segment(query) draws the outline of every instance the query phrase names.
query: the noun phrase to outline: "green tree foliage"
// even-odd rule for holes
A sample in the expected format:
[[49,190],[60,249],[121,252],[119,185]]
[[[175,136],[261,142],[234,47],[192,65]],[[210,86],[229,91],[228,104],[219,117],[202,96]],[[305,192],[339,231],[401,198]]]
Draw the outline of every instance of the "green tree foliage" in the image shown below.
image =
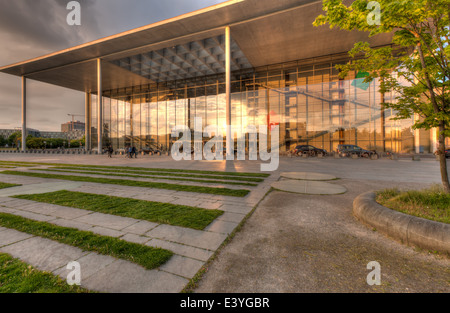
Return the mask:
[[7,140],[8,141],[8,145],[12,146],[16,146],[16,147],[20,145],[21,138],[22,134],[21,131],[17,131],[10,135]]
[[382,94],[393,90],[398,96],[395,102],[386,102],[381,105],[387,108],[393,108],[397,113],[397,119],[411,119],[417,114],[421,118],[415,121],[414,128],[428,129],[439,128],[439,151],[442,181],[445,190],[450,194],[450,187],[445,156],[445,139],[450,136],[450,88],[450,30],[450,0],[377,0],[378,5],[381,9],[379,22],[374,23],[375,19],[373,1],[363,0],[355,0],[349,5],[345,5],[342,0],[323,0],[323,7],[325,14],[319,16],[314,23],[315,27],[327,24],[331,27],[349,31],[357,30],[368,32],[372,37],[381,34],[392,34],[392,45],[379,48],[371,48],[367,42],[356,43],[354,47],[349,53],[351,60],[347,65],[339,66],[343,77],[351,70],[365,71],[370,74],[365,80],[380,79],[380,90]]

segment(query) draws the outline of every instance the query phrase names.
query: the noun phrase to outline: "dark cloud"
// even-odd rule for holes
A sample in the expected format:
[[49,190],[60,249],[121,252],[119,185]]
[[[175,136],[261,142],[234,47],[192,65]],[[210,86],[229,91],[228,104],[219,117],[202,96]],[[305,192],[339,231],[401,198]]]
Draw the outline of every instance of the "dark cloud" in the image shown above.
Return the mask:
[[[81,5],[81,26],[69,26],[66,21],[69,12],[66,7],[70,0],[0,0],[0,66],[6,65],[36,57],[104,37],[186,13],[222,2],[221,0],[77,0]],[[69,120],[67,113],[84,114],[84,95],[79,92],[31,81],[28,87],[29,127],[44,130],[56,130],[60,129],[60,124]],[[21,121],[20,106],[20,79],[11,75],[0,74],[0,122],[1,128],[12,128],[20,126]]]

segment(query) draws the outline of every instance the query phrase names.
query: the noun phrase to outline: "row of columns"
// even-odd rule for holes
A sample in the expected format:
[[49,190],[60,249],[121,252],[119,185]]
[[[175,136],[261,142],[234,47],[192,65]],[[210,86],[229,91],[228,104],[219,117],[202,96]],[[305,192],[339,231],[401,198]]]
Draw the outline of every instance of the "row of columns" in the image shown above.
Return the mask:
[[[227,147],[232,147],[231,149],[227,149],[227,154],[234,158],[234,142],[231,131],[231,48],[231,42],[230,27],[225,27],[225,65],[226,87],[226,116],[227,128],[226,133],[227,143],[226,141]],[[102,96],[103,92],[102,77],[102,62],[100,58],[96,60],[97,78],[97,136],[98,152],[101,153],[103,148],[103,101]],[[90,150],[92,145],[91,134],[91,130],[92,95],[90,91],[85,93],[85,126],[86,150]],[[27,123],[26,95],[27,91],[26,84],[26,77],[22,75],[22,95],[21,99],[22,103],[22,151],[26,151]]]

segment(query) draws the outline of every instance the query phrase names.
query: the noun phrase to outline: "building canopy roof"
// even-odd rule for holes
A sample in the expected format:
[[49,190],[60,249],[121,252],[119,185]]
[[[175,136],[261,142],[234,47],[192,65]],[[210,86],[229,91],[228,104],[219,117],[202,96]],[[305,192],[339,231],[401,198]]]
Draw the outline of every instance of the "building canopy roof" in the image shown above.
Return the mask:
[[312,24],[316,17],[322,13],[322,1],[312,0],[233,0],[166,20],[33,59],[0,68],[0,72],[6,73],[81,91],[96,92],[96,59],[101,58],[103,67],[102,72],[104,90],[224,73],[225,69],[225,27],[230,26],[232,41],[232,71],[346,52],[358,41],[367,40],[374,46],[381,46],[391,43],[391,35],[379,35],[369,39],[367,33],[330,30],[328,26],[314,27]]

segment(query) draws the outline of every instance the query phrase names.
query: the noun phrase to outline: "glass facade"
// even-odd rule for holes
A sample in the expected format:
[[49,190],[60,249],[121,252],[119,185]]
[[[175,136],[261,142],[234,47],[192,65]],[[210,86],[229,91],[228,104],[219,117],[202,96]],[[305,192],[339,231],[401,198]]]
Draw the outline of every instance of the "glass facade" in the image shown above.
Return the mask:
[[[414,134],[411,128],[413,120],[392,120],[396,113],[389,109],[383,110],[377,82],[365,83],[353,73],[343,80],[338,77],[338,72],[335,66],[345,60],[334,61],[331,57],[306,61],[300,61],[235,72],[232,76],[231,91],[232,125],[240,125],[244,130],[249,125],[280,124],[280,151],[289,151],[299,144],[307,144],[331,151],[336,151],[338,144],[355,144],[365,149],[403,153],[414,152]],[[111,144],[115,150],[132,145],[138,148],[154,147],[167,151],[176,139],[170,137],[171,131],[176,125],[186,125],[193,129],[195,116],[203,119],[203,127],[214,125],[225,128],[226,123],[225,74],[174,81],[107,91],[103,93],[103,124],[103,146]],[[96,128],[92,128],[92,148],[97,147]],[[97,113],[94,104],[92,110],[92,125],[97,125]],[[395,101],[395,94],[385,94],[386,101]],[[91,103],[96,103],[95,95]]]

